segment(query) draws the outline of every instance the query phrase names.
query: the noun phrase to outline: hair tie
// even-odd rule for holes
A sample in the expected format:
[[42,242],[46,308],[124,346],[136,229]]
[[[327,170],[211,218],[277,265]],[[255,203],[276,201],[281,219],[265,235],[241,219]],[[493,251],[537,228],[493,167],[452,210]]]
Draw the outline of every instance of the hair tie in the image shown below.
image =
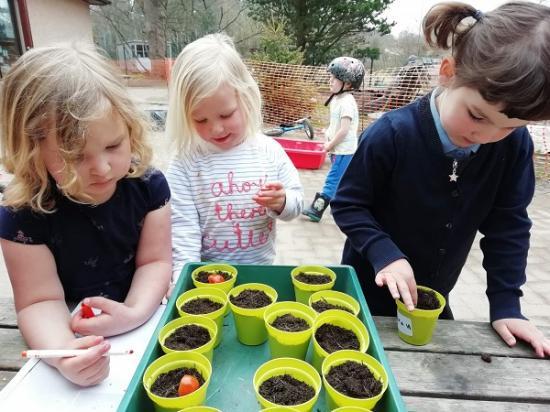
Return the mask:
[[472,16],[478,23],[484,17],[484,13],[480,10],[476,10],[472,15]]

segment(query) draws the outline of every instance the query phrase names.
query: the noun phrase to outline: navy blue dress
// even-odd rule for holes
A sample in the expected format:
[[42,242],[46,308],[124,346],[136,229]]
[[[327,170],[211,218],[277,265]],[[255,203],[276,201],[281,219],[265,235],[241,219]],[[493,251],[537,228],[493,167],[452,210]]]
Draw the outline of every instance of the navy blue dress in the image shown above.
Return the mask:
[[32,245],[45,244],[53,254],[56,264],[59,277],[64,289],[66,302],[77,302],[86,297],[95,296],[103,296],[118,301],[123,301],[128,293],[136,267],[135,260],[141,232],[145,217],[149,212],[163,207],[170,200],[170,192],[166,179],[160,171],[152,169],[141,178],[125,178],[119,181],[114,194],[107,202],[96,206],[78,204],[56,192],[56,212],[49,214],[36,213],[27,208],[15,210],[7,207],[0,207],[0,237],[7,240]]

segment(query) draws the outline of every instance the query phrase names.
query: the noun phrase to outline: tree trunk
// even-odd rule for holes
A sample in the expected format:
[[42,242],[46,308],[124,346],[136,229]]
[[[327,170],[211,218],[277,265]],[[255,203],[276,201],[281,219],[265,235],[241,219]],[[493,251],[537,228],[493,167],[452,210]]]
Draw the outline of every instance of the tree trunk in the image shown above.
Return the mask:
[[151,77],[166,79],[167,75],[165,67],[166,45],[165,27],[166,25],[166,8],[163,0],[142,0],[145,23],[145,31],[149,47],[149,58],[151,62]]

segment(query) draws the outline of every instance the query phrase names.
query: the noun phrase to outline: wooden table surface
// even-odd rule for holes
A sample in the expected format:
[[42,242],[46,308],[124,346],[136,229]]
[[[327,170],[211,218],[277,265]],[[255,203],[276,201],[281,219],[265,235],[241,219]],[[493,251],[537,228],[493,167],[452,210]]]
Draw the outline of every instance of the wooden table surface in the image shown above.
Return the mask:
[[[378,332],[399,387],[409,410],[423,412],[467,411],[472,412],[510,412],[515,411],[550,412],[550,359],[538,359],[527,345],[520,343],[514,348],[508,348],[486,322],[446,321],[440,319],[431,343],[424,346],[412,346],[401,341],[397,335],[395,318],[375,317]],[[0,390],[9,382],[25,362],[19,355],[27,347],[19,333],[11,299],[0,299]],[[482,360],[481,354],[490,354],[491,363]],[[546,336],[550,336],[550,327],[541,327]]]

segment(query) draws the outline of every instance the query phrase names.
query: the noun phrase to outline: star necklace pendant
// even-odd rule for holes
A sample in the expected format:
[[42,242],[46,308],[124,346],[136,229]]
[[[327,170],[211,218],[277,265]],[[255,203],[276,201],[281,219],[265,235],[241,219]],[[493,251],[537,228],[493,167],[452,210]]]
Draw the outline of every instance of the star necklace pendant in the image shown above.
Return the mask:
[[452,173],[453,174],[449,175],[450,182],[457,182],[459,176],[456,174],[458,166],[458,161],[455,159],[453,159],[452,168]]

